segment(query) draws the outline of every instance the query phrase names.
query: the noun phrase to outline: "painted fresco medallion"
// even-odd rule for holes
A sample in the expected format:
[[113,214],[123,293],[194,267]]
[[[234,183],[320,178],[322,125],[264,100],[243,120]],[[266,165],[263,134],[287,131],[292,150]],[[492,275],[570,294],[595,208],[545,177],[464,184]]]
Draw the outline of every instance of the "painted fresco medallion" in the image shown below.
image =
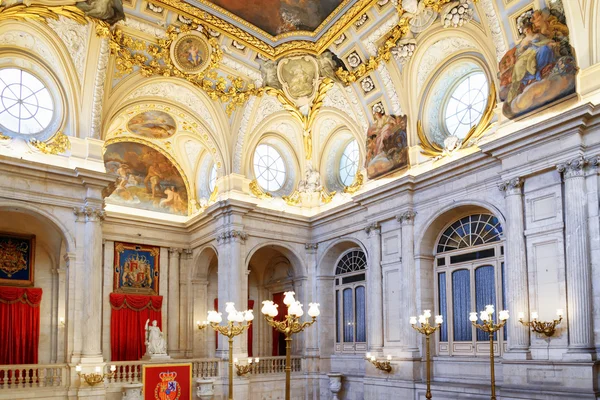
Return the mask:
[[173,136],[176,132],[177,128],[175,120],[168,114],[162,111],[154,110],[150,110],[137,114],[128,121],[127,126],[128,130],[133,133],[142,136],[153,139],[165,139]]
[[315,58],[310,56],[300,56],[296,57],[287,58],[279,62],[277,69],[277,75],[287,96],[293,99],[298,103],[307,103],[303,100],[310,100],[315,94],[317,90],[319,82],[319,66]]
[[177,169],[166,156],[154,149],[143,144],[131,142],[119,142],[108,145],[104,157],[105,167],[107,172],[119,175],[115,191],[105,200],[109,203],[151,211],[181,215],[188,215],[188,196],[184,180]]
[[182,33],[173,42],[170,49],[171,59],[176,68],[187,74],[198,74],[205,70],[209,65],[211,57],[211,48],[205,36],[199,32],[195,31]]

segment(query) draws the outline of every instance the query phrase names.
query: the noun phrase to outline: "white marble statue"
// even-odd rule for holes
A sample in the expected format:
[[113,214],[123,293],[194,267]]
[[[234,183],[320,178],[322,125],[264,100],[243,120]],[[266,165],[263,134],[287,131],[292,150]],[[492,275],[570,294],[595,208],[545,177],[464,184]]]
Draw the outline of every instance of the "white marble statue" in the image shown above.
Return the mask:
[[320,175],[318,171],[311,166],[313,165],[309,162],[306,169],[305,174],[305,179],[300,181],[298,185],[298,191],[302,193],[314,193],[321,192],[323,188],[320,181]]
[[163,334],[158,326],[156,320],[152,321],[152,325],[149,325],[150,320],[148,319],[145,324],[146,338],[145,342],[147,355],[167,355],[167,350],[166,341]]

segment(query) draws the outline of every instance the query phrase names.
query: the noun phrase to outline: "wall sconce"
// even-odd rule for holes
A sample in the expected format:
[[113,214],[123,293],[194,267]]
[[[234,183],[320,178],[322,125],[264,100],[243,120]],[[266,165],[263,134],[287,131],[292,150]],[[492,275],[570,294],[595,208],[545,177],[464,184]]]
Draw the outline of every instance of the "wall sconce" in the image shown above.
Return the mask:
[[65,327],[65,319],[64,317],[60,317],[59,320],[59,326],[61,327]]
[[386,361],[378,361],[375,356],[372,356],[371,353],[366,353],[366,357],[365,359],[367,360],[378,369],[388,373],[392,371],[391,363],[392,357],[391,355],[388,355]]
[[554,335],[557,325],[561,323],[563,315],[563,309],[557,309],[556,315],[557,313],[558,318],[550,322],[538,320],[538,313],[534,311],[531,314],[531,321],[527,322],[523,321],[524,317],[524,313],[519,311],[518,315],[519,321],[522,325],[530,327],[532,331],[538,333],[543,334],[548,337],[550,337]]
[[89,386],[93,386],[100,383],[104,381],[105,378],[112,378],[116,370],[116,366],[111,364],[110,370],[111,372],[107,374],[102,372],[102,368],[98,366],[94,368],[96,372],[87,374],[81,373],[82,369],[81,365],[76,365],[76,370],[77,374],[81,379],[82,377]]
[[209,326],[209,322],[207,321],[197,321],[197,326],[199,330],[202,330]]
[[238,376],[242,376],[252,372],[253,369],[257,366],[259,362],[259,358],[255,358],[254,363],[253,362],[252,358],[249,358],[247,364],[245,365],[240,364],[239,365],[237,357],[234,360],[234,364]]

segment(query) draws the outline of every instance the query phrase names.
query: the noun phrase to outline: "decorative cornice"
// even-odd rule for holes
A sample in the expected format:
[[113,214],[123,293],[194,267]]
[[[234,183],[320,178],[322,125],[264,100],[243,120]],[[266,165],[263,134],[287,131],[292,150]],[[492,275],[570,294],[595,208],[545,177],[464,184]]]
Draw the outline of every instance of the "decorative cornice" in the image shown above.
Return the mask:
[[397,221],[404,225],[407,224],[413,224],[417,213],[411,210],[409,210],[401,214],[396,217]]
[[589,161],[585,159],[581,155],[577,157],[564,163],[558,164],[556,168],[559,173],[562,173],[564,178],[566,179],[574,177],[582,177],[584,173],[583,169]]
[[499,190],[505,193],[505,196],[509,195],[520,194],[521,194],[521,189],[523,185],[523,182],[520,177],[517,177],[510,179],[503,182],[498,186]]
[[104,221],[106,214],[102,207],[82,206],[80,207],[73,207],[73,211],[78,220],[85,217],[85,222],[89,222]]
[[248,238],[248,234],[243,231],[234,230],[230,230],[232,231],[223,232],[217,235],[216,239],[219,244],[224,243],[233,239],[235,240],[244,241]]
[[318,248],[318,243],[306,243],[305,245],[305,249],[308,250],[316,251]]
[[366,233],[370,236],[373,232],[374,233],[380,232],[380,226],[379,222],[374,222],[369,224],[364,228]]

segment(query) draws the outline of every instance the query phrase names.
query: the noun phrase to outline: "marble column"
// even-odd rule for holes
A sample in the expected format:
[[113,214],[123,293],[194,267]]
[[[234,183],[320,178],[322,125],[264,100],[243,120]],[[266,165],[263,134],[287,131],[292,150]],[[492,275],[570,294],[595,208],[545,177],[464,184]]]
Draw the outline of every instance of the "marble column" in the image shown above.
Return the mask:
[[169,248],[169,260],[168,283],[168,300],[167,333],[167,341],[168,353],[172,356],[179,352],[179,336],[180,286],[179,274],[180,268],[180,256],[183,249],[177,248]]
[[530,357],[530,331],[522,326],[518,319],[518,313],[523,312],[527,317],[529,313],[528,288],[528,275],[526,259],[526,247],[524,234],[525,226],[524,219],[523,196],[522,190],[523,182],[520,178],[516,177],[502,183],[498,188],[505,194],[506,214],[506,221],[504,229],[506,239],[505,246],[505,279],[508,310],[512,317],[507,321],[508,337],[508,352],[504,357],[511,358],[526,359]]
[[[308,275],[308,286],[305,291],[307,296],[304,300],[305,305],[304,309],[308,310],[308,304],[312,302],[317,302],[318,296],[316,281],[317,271],[317,259],[318,243],[305,243],[306,257],[306,263]],[[308,328],[306,336],[306,343],[305,354],[308,356],[315,357],[319,355],[318,338],[318,324],[319,318],[317,318],[316,326]]]
[[403,333],[402,344],[402,350],[406,352],[418,352],[417,337],[417,332],[410,326],[409,321],[410,317],[418,315],[416,302],[417,296],[416,270],[414,252],[414,221],[416,214],[414,211],[409,210],[396,217],[401,226],[401,254],[402,260],[400,274],[400,282],[398,282],[401,292],[402,305],[400,312],[400,324]]
[[[219,312],[223,313],[223,324],[226,323],[227,316],[225,309],[227,302],[234,302],[237,311],[242,311],[247,309],[247,299],[243,299],[243,282],[247,282],[244,269],[242,253],[243,245],[248,236],[245,232],[237,230],[231,230],[222,233],[217,236],[217,240],[219,248],[218,269],[218,304]],[[219,335],[219,341],[218,345],[217,356],[222,357],[228,357],[228,344],[227,339],[223,335]],[[239,336],[234,339],[234,347],[233,351],[236,356],[241,354],[241,341],[246,339]]]
[[180,259],[180,284],[181,289],[180,312],[180,352],[182,356],[188,357],[192,357],[192,345],[194,329],[198,329],[196,328],[193,316],[193,292],[193,283],[189,278],[192,270],[193,252],[191,249],[184,249]]
[[368,342],[369,351],[373,353],[382,353],[383,349],[383,298],[381,256],[381,230],[378,222],[374,222],[364,228],[369,236],[370,249],[367,276],[368,309],[367,313],[368,317]]
[[73,209],[78,221],[85,221],[84,230],[84,247],[83,280],[83,285],[80,289],[84,294],[84,301],[82,325],[83,340],[82,353],[82,363],[88,362],[95,363],[103,361],[101,350],[102,308],[102,225],[105,215],[101,205],[88,205]]
[[566,260],[567,296],[567,315],[569,334],[569,349],[566,358],[588,360],[592,358],[594,343],[593,339],[591,274],[587,201],[584,168],[587,162],[580,156],[557,166],[558,172],[562,173],[564,178],[565,214]]

